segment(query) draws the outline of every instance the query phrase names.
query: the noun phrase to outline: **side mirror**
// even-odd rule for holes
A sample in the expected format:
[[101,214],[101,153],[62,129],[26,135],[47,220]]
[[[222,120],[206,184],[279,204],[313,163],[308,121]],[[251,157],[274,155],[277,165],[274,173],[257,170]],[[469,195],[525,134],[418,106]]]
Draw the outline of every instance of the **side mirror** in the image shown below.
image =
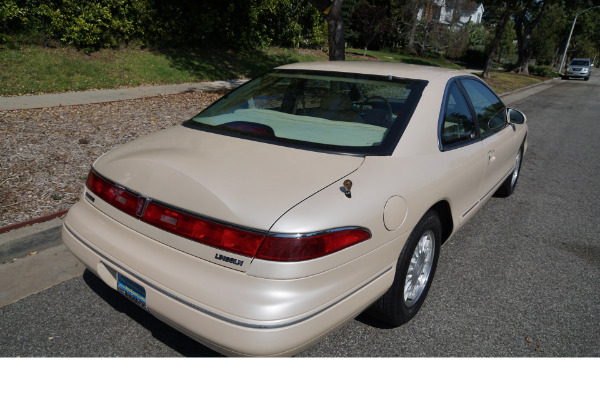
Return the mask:
[[510,123],[517,124],[524,124],[526,120],[526,118],[524,114],[517,110],[509,108],[507,108],[507,119]]

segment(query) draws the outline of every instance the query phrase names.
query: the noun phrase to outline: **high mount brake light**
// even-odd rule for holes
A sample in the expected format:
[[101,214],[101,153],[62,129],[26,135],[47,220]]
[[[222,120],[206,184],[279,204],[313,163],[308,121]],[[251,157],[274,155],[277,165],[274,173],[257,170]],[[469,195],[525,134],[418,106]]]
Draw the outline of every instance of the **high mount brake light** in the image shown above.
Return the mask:
[[259,123],[243,121],[233,121],[220,125],[227,128],[245,132],[249,132],[272,137],[274,136],[274,132],[272,128],[266,125]]
[[113,183],[91,170],[86,183],[87,188],[103,200],[129,215],[158,228],[206,245],[248,257],[271,261],[288,262],[309,260],[331,254],[371,238],[370,232],[362,228],[343,228],[311,234],[273,234],[269,235],[265,232],[259,232],[231,226],[197,216],[145,198]]

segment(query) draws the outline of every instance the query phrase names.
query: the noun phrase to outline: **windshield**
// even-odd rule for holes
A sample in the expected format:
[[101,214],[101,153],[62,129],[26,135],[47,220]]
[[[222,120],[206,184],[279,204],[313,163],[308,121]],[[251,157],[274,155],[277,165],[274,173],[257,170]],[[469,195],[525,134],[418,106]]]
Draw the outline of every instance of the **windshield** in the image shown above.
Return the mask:
[[587,66],[591,63],[587,60],[572,60],[570,64],[572,65],[579,66]]
[[307,71],[275,70],[242,86],[221,99],[190,120],[190,124],[205,127],[211,127],[213,131],[245,138],[270,141],[277,144],[290,145],[305,148],[322,149],[359,154],[391,154],[417,103],[425,86],[425,81],[366,75]]

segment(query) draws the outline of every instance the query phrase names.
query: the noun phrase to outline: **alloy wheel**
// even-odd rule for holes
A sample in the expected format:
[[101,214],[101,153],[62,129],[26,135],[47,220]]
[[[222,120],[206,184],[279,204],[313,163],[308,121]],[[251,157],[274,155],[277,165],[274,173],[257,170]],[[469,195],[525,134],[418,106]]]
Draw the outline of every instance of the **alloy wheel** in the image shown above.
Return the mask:
[[427,285],[435,256],[435,237],[433,231],[429,230],[424,232],[416,246],[411,259],[406,275],[404,287],[404,302],[407,307],[413,306],[419,299]]

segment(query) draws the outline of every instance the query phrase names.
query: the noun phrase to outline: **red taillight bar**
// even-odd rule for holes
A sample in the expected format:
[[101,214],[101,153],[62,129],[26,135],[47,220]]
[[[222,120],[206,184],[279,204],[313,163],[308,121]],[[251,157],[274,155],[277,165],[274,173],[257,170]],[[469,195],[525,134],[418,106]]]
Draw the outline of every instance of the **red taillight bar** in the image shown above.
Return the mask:
[[361,228],[339,228],[341,229],[327,231],[308,235],[288,235],[284,234],[280,235],[274,234],[268,235],[260,248],[256,258],[272,261],[288,262],[309,260],[327,255],[341,250],[369,239],[372,236],[368,230]]
[[86,183],[87,188],[103,200],[129,215],[158,228],[172,233],[213,247],[252,258],[283,262],[304,261],[328,255],[369,239],[371,235],[369,231],[363,228],[343,228],[311,234],[269,234],[265,232],[248,230],[213,221],[154,201],[132,192],[98,175],[95,171],[91,170]]
[[247,257],[254,257],[265,236],[264,234],[238,229],[207,220],[202,219],[192,215],[171,209],[160,204],[150,202],[146,208],[146,211],[141,219],[149,224],[183,237],[217,248],[243,255]]
[[138,218],[142,221],[159,228],[189,239],[217,248],[253,258],[267,233],[249,231],[233,227],[193,215],[147,199],[117,185],[98,175],[95,171],[91,170],[87,182],[88,189],[108,203],[129,215]]
[[112,183],[98,175],[93,170],[89,173],[86,185],[89,189],[99,197],[108,203],[126,213],[130,215],[135,216],[138,205],[139,196],[132,193],[126,189]]

